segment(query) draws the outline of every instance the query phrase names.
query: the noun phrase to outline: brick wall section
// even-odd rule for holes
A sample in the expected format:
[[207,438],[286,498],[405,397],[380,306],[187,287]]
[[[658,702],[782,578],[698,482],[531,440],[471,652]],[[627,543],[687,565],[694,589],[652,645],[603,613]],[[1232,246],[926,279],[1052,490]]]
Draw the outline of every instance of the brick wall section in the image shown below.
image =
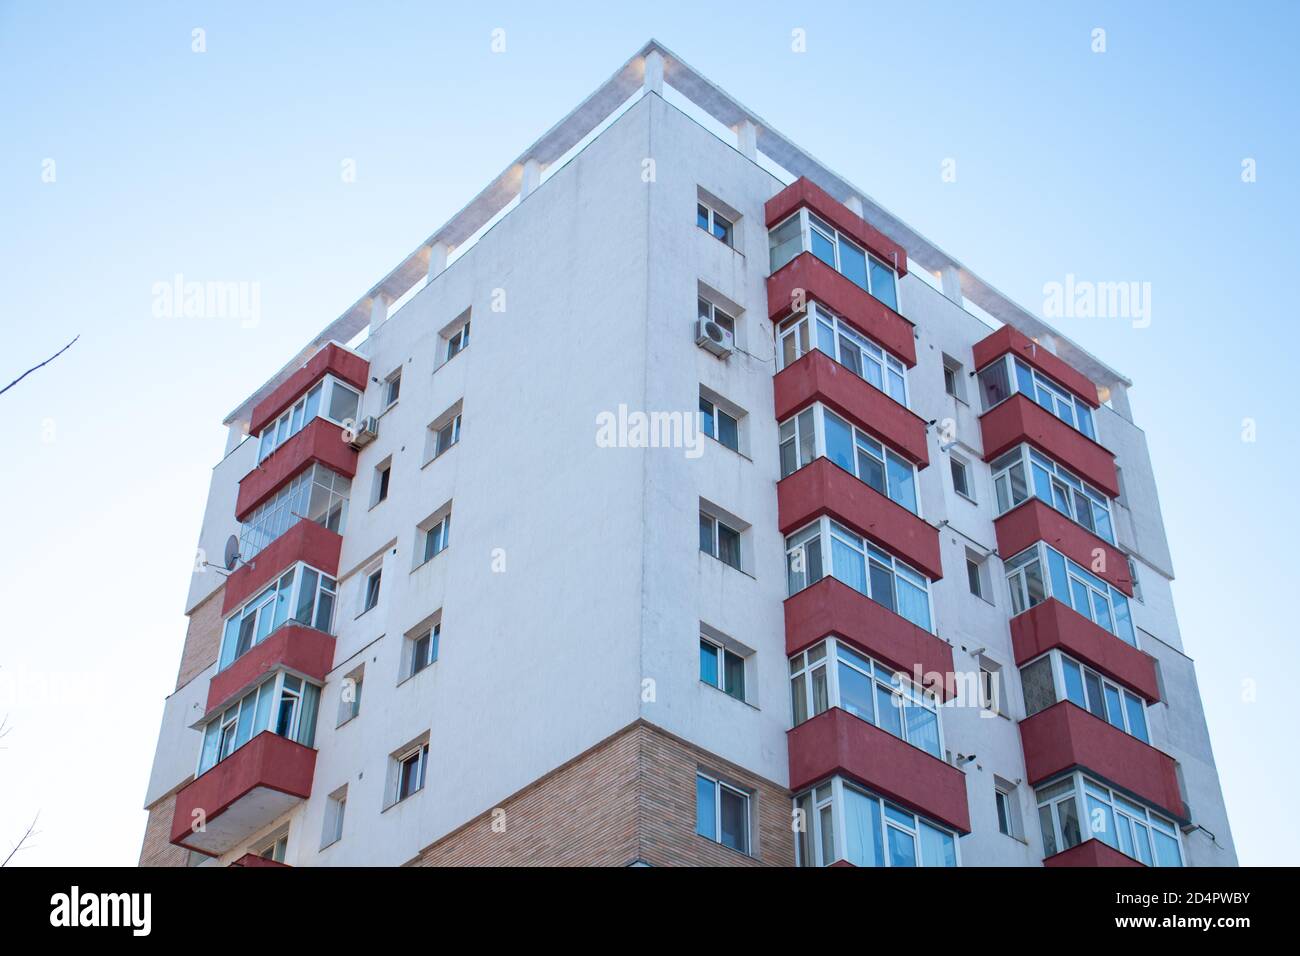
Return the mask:
[[222,628],[221,608],[224,583],[191,612],[177,681],[177,690],[217,660],[219,654]]
[[[503,801],[505,832],[494,832],[490,810],[423,850],[409,865],[430,866],[482,865],[621,866],[640,860],[656,865],[793,865],[793,853],[788,791],[717,758],[645,722],[636,722]],[[695,834],[695,772],[701,766],[753,791],[756,822],[755,857],[744,856]]]
[[170,836],[175,800],[175,793],[165,797],[150,808],[139,863],[140,867],[183,867],[187,865],[188,855],[187,851],[170,843]]

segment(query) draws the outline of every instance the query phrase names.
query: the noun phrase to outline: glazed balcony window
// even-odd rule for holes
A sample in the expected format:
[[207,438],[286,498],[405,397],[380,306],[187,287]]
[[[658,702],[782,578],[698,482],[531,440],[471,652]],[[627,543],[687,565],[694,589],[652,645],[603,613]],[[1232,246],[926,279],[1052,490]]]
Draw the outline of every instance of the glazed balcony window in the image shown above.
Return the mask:
[[281,575],[279,579],[229,617],[225,623],[217,670],[223,670],[250,649],[263,641],[277,628],[292,621],[330,634],[336,590],[336,580],[304,564],[299,563]]
[[1042,542],[1005,561],[1005,567],[1011,595],[1013,617],[1051,597],[1060,601],[1132,646],[1138,647],[1127,598],[1124,594]]
[[803,208],[769,231],[770,267],[773,274],[801,253],[807,251],[892,309],[897,312],[897,275],[892,266],[870,254],[808,209]]
[[272,498],[262,504],[240,526],[240,558],[246,562],[250,561],[262,550],[300,520],[313,521],[339,534],[343,533],[350,493],[350,480],[319,464],[314,464],[295,478]]
[[832,707],[837,707],[897,737],[941,760],[943,749],[937,702],[934,695],[917,687],[904,675],[855,651],[833,637],[790,659],[792,719],[796,726]]
[[817,582],[827,573],[921,628],[932,633],[932,614],[928,578],[888,553],[872,545],[831,519],[824,517],[786,538],[788,587],[790,596]]
[[998,515],[1005,513],[1031,497],[1036,497],[1109,543],[1115,544],[1110,498],[1028,445],[1021,445],[992,461]]
[[817,403],[782,424],[779,430],[781,473],[783,478],[808,464],[817,457],[825,457],[914,514],[919,514],[916,473],[912,463],[821,405]]
[[[1148,866],[1183,867],[1180,837],[1174,823],[1083,775],[1076,773],[1063,780],[1038,789],[1036,793],[1045,857],[1074,847],[1087,838],[1096,838],[1122,853]],[[1082,805],[1086,813],[1081,816],[1079,810]]]
[[1096,440],[1092,411],[1089,406],[1041,373],[1010,355],[1004,355],[977,373],[983,411],[987,411],[1019,391],[1064,422],[1090,439]]
[[261,432],[258,459],[259,463],[265,459],[277,448],[317,417],[323,417],[346,428],[355,421],[360,401],[360,393],[332,376],[328,375]]
[[268,730],[308,747],[313,747],[320,692],[317,685],[284,672],[278,672],[206,724],[196,776],[203,774],[262,732]]
[[1067,700],[1120,730],[1146,743],[1150,744],[1145,700],[1060,651],[1054,650],[1021,667],[1020,671],[1026,716],[1031,716],[1060,701]]
[[778,331],[780,368],[785,368],[815,348],[821,351],[906,407],[907,399],[906,365],[815,301],[811,302],[805,312],[784,321]]
[[798,865],[807,867],[826,866],[842,859],[858,867],[954,867],[958,865],[957,840],[953,832],[865,790],[840,777],[834,778],[797,796],[794,801],[796,816],[796,857]]

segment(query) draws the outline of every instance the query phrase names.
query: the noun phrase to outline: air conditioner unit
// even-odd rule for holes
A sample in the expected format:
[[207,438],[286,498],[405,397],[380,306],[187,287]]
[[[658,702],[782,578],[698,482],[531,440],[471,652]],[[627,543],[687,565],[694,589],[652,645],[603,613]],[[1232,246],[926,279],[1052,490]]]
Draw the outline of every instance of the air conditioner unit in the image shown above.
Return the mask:
[[352,441],[350,443],[353,447],[359,449],[373,441],[378,437],[378,419],[372,416],[361,419],[354,428]]
[[697,319],[696,332],[696,344],[720,357],[725,358],[734,351],[734,335],[714,320],[702,317]]

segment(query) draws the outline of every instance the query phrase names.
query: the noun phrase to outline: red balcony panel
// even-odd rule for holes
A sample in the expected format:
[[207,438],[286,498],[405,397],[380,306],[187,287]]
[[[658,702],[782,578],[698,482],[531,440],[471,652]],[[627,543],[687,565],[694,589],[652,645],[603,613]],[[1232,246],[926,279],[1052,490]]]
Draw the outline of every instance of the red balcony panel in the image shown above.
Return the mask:
[[265,858],[253,853],[249,853],[242,856],[230,864],[231,867],[251,867],[258,868],[262,867],[277,868],[291,868],[289,864],[284,863]]
[[[179,791],[176,798],[171,835],[171,843],[215,857],[235,848],[310,794],[317,751],[265,730]],[[194,832],[195,811],[202,811],[203,830]]]
[[331,576],[337,576],[342,539],[340,535],[313,521],[300,520],[255,556],[250,563],[240,565],[226,580],[222,609],[223,616],[241,605],[295,562],[303,561]]
[[925,420],[920,417],[819,350],[813,350],[779,372],[774,379],[776,421],[782,422],[809,405],[819,401],[909,459],[920,469],[929,465]]
[[886,664],[912,675],[930,675],[922,682],[946,699],[955,695],[952,649],[949,644],[872,600],[835,578],[827,577],[788,598],[784,603],[784,615],[787,656],[792,656],[829,636],[834,636]]
[[980,370],[1001,356],[1010,353],[1055,381],[1094,408],[1099,407],[1098,390],[1094,383],[1063,360],[1010,325],[1002,327],[973,346],[974,368]]
[[369,374],[369,363],[358,355],[331,342],[318,351],[300,368],[253,408],[250,419],[249,434],[256,436],[326,374],[332,374],[361,391],[365,391]]
[[326,419],[317,417],[289,439],[240,480],[235,513],[236,520],[243,521],[261,504],[272,496],[312,463],[319,463],[348,478],[354,477],[359,453],[344,438],[343,428]]
[[765,219],[767,227],[771,229],[801,207],[807,207],[821,218],[886,262],[894,266],[900,277],[907,273],[907,253],[903,247],[886,236],[806,177],[802,177],[768,200],[765,206]]
[[1133,592],[1126,556],[1116,548],[1035,497],[1029,499],[995,520],[995,529],[999,553],[1011,557],[1040,540],[1048,544],[1076,563],[1112,584],[1131,597]]
[[790,534],[824,513],[868,538],[934,580],[942,577],[938,530],[931,525],[824,457],[819,457],[777,483],[779,528],[783,534]]
[[871,790],[963,833],[970,831],[965,775],[947,763],[838,708],[832,708],[788,731],[788,743],[791,791],[797,791],[838,773],[853,778]]
[[214,711],[257,683],[266,674],[278,668],[283,667],[323,682],[332,665],[335,643],[334,636],[293,622],[281,626],[211,679],[207,698],[206,713]]
[[1083,479],[1091,483],[1112,498],[1119,495],[1118,480],[1113,454],[1066,424],[1021,393],[1017,393],[981,415],[980,420],[984,448],[984,460],[989,461],[1018,443],[1027,441]]
[[1043,865],[1047,867],[1143,867],[1142,863],[1126,855],[1095,838],[1091,838],[1071,848],[1043,859]]
[[1010,626],[1016,663],[1021,665],[1056,647],[1085,663],[1153,703],[1160,700],[1154,657],[1129,645],[1056,599],[1049,599],[1011,619]]
[[808,252],[802,252],[766,280],[769,316],[775,322],[791,313],[796,290],[802,290],[801,298],[818,301],[911,367],[916,365],[914,332],[912,323]]
[[1061,701],[1019,722],[1028,780],[1033,785],[1075,768],[1085,769],[1103,781],[1131,794],[1181,821],[1189,818],[1180,794],[1174,758],[1119,730],[1068,701]]

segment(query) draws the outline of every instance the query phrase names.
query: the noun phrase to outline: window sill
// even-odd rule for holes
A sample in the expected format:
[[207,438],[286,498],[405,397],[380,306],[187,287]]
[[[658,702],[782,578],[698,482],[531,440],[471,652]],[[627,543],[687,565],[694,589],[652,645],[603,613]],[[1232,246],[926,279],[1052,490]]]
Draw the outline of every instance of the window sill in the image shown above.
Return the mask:
[[972,505],[978,506],[977,500],[967,494],[956,489],[954,489],[955,494],[960,498]]
[[386,805],[380,813],[384,813],[409,801],[420,795],[424,791],[423,785],[421,788],[402,798]]
[[432,374],[436,375],[441,369],[445,367],[468,350],[468,346],[465,346],[454,355],[444,359],[434,370]]
[[699,553],[702,555],[707,556],[721,564],[753,580],[757,580],[756,576],[738,567],[731,565],[707,551],[700,550]]
[[747,699],[738,698],[733,695],[701,678],[698,683],[738,703],[746,706],[755,711],[760,711],[759,707],[751,702]]
[[440,459],[451,452],[456,447],[459,445],[459,440],[440,453],[436,454],[427,460],[420,466],[421,470],[425,469],[434,462]]
[[336,730],[348,725],[355,721],[359,717],[359,712],[351,715],[341,722],[336,725]]
[[377,608],[378,604],[377,603],[369,608],[365,609],[359,613],[354,617],[354,621],[358,620],[365,615],[376,608]]
[[448,550],[449,545],[429,558],[421,562],[411,569],[411,574],[415,573],[434,561]]
[[703,841],[714,847],[719,848],[729,853],[733,853],[750,860],[760,860],[760,857],[752,853],[740,850],[730,847],[723,843],[701,834],[697,831],[695,835],[698,839]]
[[341,837],[332,840],[328,843],[322,844],[318,851],[319,852],[323,852],[341,841]]
[[704,433],[709,440],[733,453],[744,460],[752,464],[753,460],[750,456],[739,450],[739,448],[733,448],[723,443],[711,435]]
[[436,659],[426,665],[418,671],[407,675],[400,680],[395,686],[400,688],[407,683],[417,678],[421,675],[432,670],[438,662]]

